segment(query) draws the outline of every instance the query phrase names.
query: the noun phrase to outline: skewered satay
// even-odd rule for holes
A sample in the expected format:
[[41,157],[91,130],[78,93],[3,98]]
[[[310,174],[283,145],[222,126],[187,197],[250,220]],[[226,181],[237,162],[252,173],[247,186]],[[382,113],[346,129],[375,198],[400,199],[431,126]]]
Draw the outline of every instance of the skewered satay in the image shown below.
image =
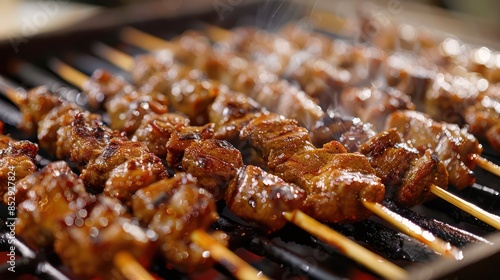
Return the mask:
[[[146,146],[138,142],[127,141],[122,135],[115,132],[104,126],[98,121],[86,118],[84,113],[74,113],[74,119],[70,126],[60,127],[58,123],[51,123],[59,127],[57,137],[57,155],[63,158],[68,157],[84,168],[81,177],[87,186],[97,192],[104,191],[105,194],[118,198],[127,203],[131,203],[130,198],[135,191],[167,176],[165,169],[158,157],[148,151]],[[41,114],[40,119],[33,119],[40,124],[44,121],[45,116]],[[18,96],[17,100],[23,100],[27,103],[17,104],[28,106],[30,103]],[[140,180],[129,180],[129,178],[140,178]],[[16,92],[10,92],[11,97]],[[58,110],[57,105],[53,110]],[[31,102],[37,102],[33,98]]]
[[[420,192],[408,191],[398,193],[401,195],[407,195],[413,193],[414,195],[410,197],[406,197],[407,202],[401,202],[401,204],[408,205],[413,205],[419,202],[424,201],[433,196],[428,192],[433,192],[438,193],[440,197],[453,201],[459,207],[485,220],[494,225],[498,224],[495,220],[490,218],[484,211],[475,207],[471,207],[470,203],[465,202],[450,194],[445,196],[443,194],[442,189],[437,190],[433,185],[424,181],[433,177],[433,172],[437,172],[443,175],[437,181],[434,179],[438,184],[446,189],[447,183],[447,176],[446,172],[443,172],[442,164],[432,159],[431,155],[429,152],[427,155],[421,159],[417,165],[413,166],[414,177],[410,181],[410,185],[405,185],[406,183],[403,178],[404,174],[411,174],[410,169],[405,169],[405,173],[399,178],[399,187],[403,185],[410,189],[420,186],[421,190]],[[113,51],[107,47],[106,52],[110,54],[117,54],[115,58],[125,59],[130,62],[132,60],[124,54]],[[384,173],[383,168],[376,168],[380,176],[386,178],[385,182],[390,182],[395,183],[394,179],[389,180],[387,176],[389,173]],[[410,152],[409,149],[402,149],[399,147],[395,150],[403,151],[408,156],[413,155],[414,161],[417,153],[414,151]],[[234,138],[238,133],[238,129],[232,126],[226,126],[233,132],[231,138]],[[212,119],[212,121],[216,123],[216,134],[222,132],[217,132],[217,125],[220,124],[221,119]],[[415,186],[411,187],[411,184],[415,184],[414,181],[419,182]],[[380,157],[380,153],[378,158],[384,158],[384,162],[386,154]],[[226,108],[227,103],[221,108]],[[425,167],[434,166],[434,168],[427,168]],[[242,112],[248,112],[241,108]],[[457,203],[457,199],[461,201],[461,203]],[[346,135],[343,137],[352,137],[347,135]],[[403,157],[405,161],[409,159]],[[426,195],[422,194],[424,193],[429,193]],[[389,167],[389,164],[384,166]],[[239,127],[241,129],[241,122]],[[238,108],[237,104],[235,108]],[[222,133],[226,133],[223,130]],[[359,142],[359,137],[357,137],[357,138]],[[357,144],[355,148],[357,149]]]
[[[29,175],[18,182],[14,190],[5,193],[2,200],[7,204],[13,196],[18,204],[17,213],[16,233],[22,236],[28,244],[40,249],[55,243],[55,250],[60,255],[63,262],[77,275],[88,277],[98,275],[105,278],[112,277],[115,266],[121,273],[134,267],[133,272],[123,275],[129,279],[154,279],[140,266],[136,266],[137,259],[145,266],[151,258],[155,235],[147,234],[137,227],[124,212],[125,208],[115,200],[108,198],[94,196],[86,192],[83,181],[74,174],[65,162],[56,162],[50,164],[40,171]],[[132,257],[130,261],[117,263],[122,256]]]

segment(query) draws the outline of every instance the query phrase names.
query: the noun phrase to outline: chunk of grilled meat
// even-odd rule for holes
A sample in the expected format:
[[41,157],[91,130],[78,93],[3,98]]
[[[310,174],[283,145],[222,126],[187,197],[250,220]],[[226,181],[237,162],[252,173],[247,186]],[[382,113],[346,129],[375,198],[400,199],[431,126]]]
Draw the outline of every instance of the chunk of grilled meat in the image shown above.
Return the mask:
[[83,90],[86,94],[90,106],[95,109],[101,107],[104,101],[114,96],[118,92],[122,91],[125,87],[129,87],[129,84],[121,77],[112,75],[110,72],[100,69],[95,70],[90,78],[85,81],[83,85]]
[[160,157],[164,157],[167,156],[167,148],[166,146],[171,136],[174,132],[182,129],[182,127],[188,126],[190,122],[187,118],[181,115],[172,113],[167,113],[161,115],[153,114],[144,116],[139,127],[131,138],[132,141],[136,141],[144,143],[152,153]]
[[[26,177],[16,185],[15,200],[18,205],[17,210],[17,214],[16,233],[23,237],[26,242],[36,248],[42,248],[51,245],[58,234],[61,234],[65,229],[64,220],[67,216],[84,208],[87,204],[92,203],[95,199],[93,196],[86,193],[83,181],[74,174],[65,162],[55,162],[48,165],[40,171]],[[3,198],[4,202],[7,203],[14,197],[6,193]]]
[[[177,173],[173,178],[162,180],[140,190],[136,194],[132,207],[133,211],[143,225],[157,232],[159,236],[160,250],[170,264],[182,271],[191,272],[211,266],[213,262],[209,257],[203,254],[203,250],[190,240],[190,234],[197,229],[207,229],[218,217],[215,202],[209,192],[196,186],[197,182],[195,178],[185,173]],[[227,243],[227,235],[221,232],[213,232],[212,236],[223,243]]]
[[403,139],[409,143],[423,154],[427,149],[431,149],[437,156],[440,161],[444,163],[449,175],[449,183],[460,190],[473,184],[475,180],[474,174],[471,169],[475,166],[469,156],[473,154],[480,154],[482,151],[482,147],[474,136],[469,133],[455,124],[434,121],[426,114],[414,111],[400,111],[394,113],[389,116],[386,124],[386,128],[395,128],[402,135]]
[[129,200],[131,195],[137,190],[167,176],[166,171],[160,159],[150,152],[144,144],[139,142],[125,141],[118,139],[111,139],[108,144],[97,157],[88,163],[82,172],[81,177],[84,181],[87,187],[98,193],[104,190],[109,196],[118,197],[123,201]]
[[88,278],[98,276],[105,279],[113,279],[114,267],[113,258],[120,252],[126,252],[144,266],[148,266],[157,247],[155,242],[157,235],[151,231],[144,231],[131,217],[124,206],[120,204],[118,200],[99,195],[96,201],[66,217],[60,222],[65,229],[57,233],[54,247],[62,262],[66,266],[77,276]]
[[403,92],[391,87],[379,88],[372,87],[358,88],[352,87],[343,91],[340,98],[342,107],[348,115],[356,115],[364,122],[369,122],[373,124],[377,130],[381,130],[384,126],[387,116],[393,112],[399,110],[411,110],[415,109],[415,105],[411,102],[411,98]]
[[239,140],[239,134],[242,128],[251,120],[265,111],[262,106],[252,99],[247,97],[244,93],[233,92],[231,93],[222,93],[213,102],[209,109],[209,120],[215,124],[215,138],[227,140],[234,144]]
[[82,113],[84,119],[91,121],[101,122],[102,120],[101,116],[97,114],[92,114],[89,112],[82,112],[81,108],[73,103],[63,102],[48,112],[39,123],[37,137],[42,148],[52,154],[57,154],[57,141],[59,129],[69,127],[75,120],[75,116],[80,113]]
[[271,231],[275,231],[282,228],[287,222],[282,213],[301,208],[306,197],[305,191],[294,184],[287,183],[280,178],[264,171],[258,167],[252,166],[246,166],[239,169],[237,176],[231,181],[225,194],[225,200],[229,209],[240,218],[250,221],[264,227],[264,230]]
[[206,125],[201,127],[191,126],[179,127],[176,132],[172,134],[166,145],[167,151],[167,155],[166,160],[168,165],[172,168],[176,170],[182,170],[182,159],[184,155],[184,151],[194,142],[203,139],[209,139],[213,138],[214,134],[214,123],[210,123]]
[[434,197],[429,188],[431,184],[447,189],[448,185],[448,174],[444,165],[431,150],[425,150],[422,155],[408,143],[404,142],[395,129],[391,129],[378,134],[359,147],[359,151],[366,156],[375,170],[377,175],[382,181],[386,187],[386,197],[388,197],[403,207],[410,207],[430,199]]
[[496,86],[490,86],[487,91],[480,95],[480,96],[473,105],[467,107],[462,113],[463,117],[469,128],[469,131],[480,138],[488,140],[490,144],[496,151],[500,152],[500,137],[498,132],[500,129],[500,87]]
[[209,139],[194,142],[186,149],[182,161],[182,170],[191,174],[197,178],[199,187],[208,190],[214,197],[217,201],[224,196],[227,187],[236,175],[238,169],[243,168],[243,161],[241,153],[229,143],[223,140]]
[[365,200],[379,203],[383,199],[385,190],[379,178],[375,175],[375,171],[363,155],[354,153],[348,153],[340,143],[333,141],[327,144],[322,149],[316,149],[310,142],[307,130],[298,126],[296,121],[284,118],[275,114],[265,114],[251,121],[241,132],[241,137],[248,140],[261,151],[268,164],[269,170],[286,181],[297,184],[307,192],[307,197],[302,208],[306,213],[323,222],[347,222],[365,219],[371,214],[360,201]]
[[443,121],[460,125],[464,124],[462,113],[466,107],[470,106],[477,102],[479,91],[476,85],[467,79],[459,76],[452,76],[448,74],[438,74],[434,81],[433,85],[429,88],[426,94],[426,101],[425,112],[429,114],[434,119],[438,121]]
[[39,123],[47,113],[55,107],[59,106],[62,101],[49,91],[48,87],[40,86],[26,92],[26,93],[21,104],[19,106],[21,112],[23,116],[23,120],[21,123],[21,129],[31,133],[37,131]]
[[[28,141],[16,141],[10,137],[5,135],[0,135],[0,195],[7,193],[13,188],[15,183],[36,171],[37,170],[36,157],[38,150],[38,145]],[[3,123],[1,123],[0,132],[3,132]]]
[[83,166],[96,159],[102,153],[104,149],[110,142],[113,139],[125,141],[127,137],[123,134],[112,130],[105,126],[99,120],[95,119],[84,113],[77,113],[74,120],[70,126],[61,127],[61,128],[57,130],[57,145],[56,156],[61,159],[70,158],[71,161],[80,166]]

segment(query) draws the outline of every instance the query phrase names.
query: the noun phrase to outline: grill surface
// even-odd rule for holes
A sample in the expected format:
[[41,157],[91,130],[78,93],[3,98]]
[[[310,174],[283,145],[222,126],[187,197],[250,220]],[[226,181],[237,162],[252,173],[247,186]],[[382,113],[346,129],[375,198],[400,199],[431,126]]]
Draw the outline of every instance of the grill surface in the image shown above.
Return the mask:
[[[224,218],[214,226],[227,231],[235,241],[231,248],[267,275],[277,279],[293,279],[308,278],[331,279],[339,278],[368,279],[376,277],[345,257],[335,249],[326,245],[293,226],[289,225],[271,236],[263,237],[252,230],[241,225],[241,221],[226,211],[223,204],[219,206]],[[448,205],[446,202],[436,200],[429,203],[412,208],[417,212],[484,237],[496,244],[492,246],[483,244],[470,246],[465,249],[465,260],[460,262],[447,260],[438,257],[426,258],[429,253],[424,250],[417,252],[419,247],[413,241],[405,239],[404,248],[415,253],[416,262],[400,259],[394,261],[408,270],[415,279],[431,278],[468,279],[473,276],[493,276],[495,272],[495,264],[500,261],[500,234],[492,233],[492,229]],[[165,38],[170,38],[187,29],[198,27],[201,21],[226,27],[249,24],[272,30],[288,22],[299,20],[308,11],[298,4],[267,1],[261,4],[230,6],[230,12],[221,14],[220,10],[216,12],[198,13],[175,18],[142,20],[142,22],[133,22],[133,26]],[[96,59],[82,59],[81,54],[89,54],[89,42],[100,41],[116,46],[121,44],[115,33],[127,23],[120,22],[112,24],[107,20],[104,30],[94,30],[95,23],[90,24],[91,28],[34,38],[24,45],[19,53],[15,54],[8,43],[0,46],[3,62],[0,69],[0,74],[10,76],[7,61],[20,58],[29,62],[42,69],[46,68],[46,58],[63,54],[80,54],[79,59],[75,60],[79,68],[88,72],[100,67],[119,71],[108,64]],[[61,279],[73,277],[60,263],[53,252],[35,252],[18,242],[17,247],[18,254],[24,257],[17,261],[18,274],[30,274],[42,279]],[[461,196],[495,214],[500,214],[500,210],[498,177],[476,168],[477,185],[462,192]],[[7,132],[19,140],[27,137],[12,126],[19,118],[8,101],[2,100],[0,118],[8,123]],[[29,79],[9,76],[26,88],[50,81],[55,88],[64,86],[71,90],[72,87],[57,79],[46,80],[45,76],[37,77],[33,71],[28,70]],[[163,260],[158,259],[151,270],[160,276],[168,279],[189,277],[172,270],[163,269]],[[371,218],[371,222],[359,223],[355,229],[366,229],[363,233],[356,232],[354,238],[377,238],[369,235],[373,221],[384,225],[378,218]],[[221,279],[232,276],[220,266],[196,277],[200,279],[206,278]],[[500,158],[486,143],[484,157],[500,165]],[[352,227],[334,224],[334,228],[353,237]],[[0,249],[7,252],[9,248],[4,233],[0,238]],[[12,277],[5,264],[0,269],[0,278]],[[4,220],[7,216],[6,211],[2,205],[1,213]],[[128,48],[129,53],[140,53],[138,49]],[[484,186],[490,191],[490,195],[485,195]],[[75,91],[71,91],[68,96],[74,96]],[[373,245],[367,248],[376,249]],[[396,252],[389,252],[396,256]],[[424,259],[425,263],[418,263]]]

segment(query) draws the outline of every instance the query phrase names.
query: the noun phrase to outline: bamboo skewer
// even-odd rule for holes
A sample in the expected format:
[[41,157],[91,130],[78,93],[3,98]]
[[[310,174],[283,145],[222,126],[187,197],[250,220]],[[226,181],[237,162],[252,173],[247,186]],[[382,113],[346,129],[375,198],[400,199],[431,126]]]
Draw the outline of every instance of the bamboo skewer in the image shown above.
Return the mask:
[[478,166],[484,169],[497,176],[500,176],[500,166],[497,165],[492,162],[477,154],[474,154],[469,157],[478,165]]
[[256,270],[246,262],[240,258],[226,247],[221,244],[214,239],[204,231],[200,230],[195,230],[191,235],[191,239],[196,243],[202,248],[210,252],[210,256],[215,260],[226,267],[231,274],[237,278],[242,280],[251,279],[259,279],[263,280],[268,279],[263,273]]
[[442,198],[461,209],[477,218],[490,225],[500,231],[500,217],[486,211],[473,204],[462,199],[434,185],[431,185],[431,192],[437,196]]
[[116,253],[113,259],[113,262],[116,268],[118,268],[121,273],[126,279],[135,280],[154,280],[155,278],[141,265],[136,261],[130,253],[123,251]]
[[390,262],[378,255],[370,251],[346,237],[326,226],[299,210],[294,210],[296,211],[284,213],[285,218],[299,227],[329,244],[337,248],[347,256],[387,279],[404,279],[408,278],[407,272],[403,269]]
[[422,228],[405,218],[392,211],[379,203],[375,203],[366,201],[362,201],[366,207],[377,215],[393,225],[408,235],[416,239],[429,246],[433,250],[445,256],[453,257],[458,260],[463,258],[462,252],[448,242],[445,242],[436,237],[431,233],[422,229]]

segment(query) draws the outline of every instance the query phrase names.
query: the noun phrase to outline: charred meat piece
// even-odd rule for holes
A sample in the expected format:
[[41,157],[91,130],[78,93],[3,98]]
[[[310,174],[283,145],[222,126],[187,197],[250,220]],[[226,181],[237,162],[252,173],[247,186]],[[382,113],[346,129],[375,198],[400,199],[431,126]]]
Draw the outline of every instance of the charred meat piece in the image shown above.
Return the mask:
[[341,95],[341,105],[348,115],[356,115],[364,122],[369,122],[373,124],[377,130],[381,130],[384,126],[386,117],[393,112],[399,110],[411,110],[415,109],[415,105],[411,101],[410,97],[404,93],[394,88],[389,87],[381,88],[370,87],[362,88],[357,88],[353,87],[345,90]]
[[151,152],[160,157],[165,157],[167,154],[167,149],[166,145],[172,134],[178,130],[180,130],[184,127],[189,125],[189,119],[181,115],[172,113],[168,113],[160,115],[154,114],[144,116],[139,127],[131,138],[132,141],[135,141],[145,143]]
[[54,246],[63,264],[67,266],[75,275],[86,278],[97,276],[107,279],[113,278],[113,259],[119,252],[126,252],[144,266],[148,266],[157,247],[155,243],[157,236],[154,232],[143,230],[131,217],[124,206],[120,204],[118,200],[103,196],[99,196],[96,202],[88,205],[84,208],[66,217],[61,223],[64,229],[58,233]]
[[103,103],[108,99],[116,95],[117,93],[127,89],[126,88],[131,86],[122,77],[116,76],[105,70],[97,69],[88,80],[85,81],[83,85],[83,91],[88,98],[89,104],[92,108],[96,109],[102,106]]
[[[93,202],[95,198],[87,193],[86,193],[83,181],[74,174],[65,162],[54,162],[45,167],[39,172],[26,177],[17,184],[16,188],[15,199],[18,204],[17,210],[18,218],[16,226],[16,233],[22,236],[28,243],[37,248],[42,248],[52,244],[57,235],[62,233],[65,229],[64,220],[67,216],[82,209],[88,204]],[[6,204],[12,196],[5,194],[4,199]]]
[[386,128],[395,128],[402,135],[403,139],[409,143],[423,154],[427,149],[431,149],[437,156],[440,161],[444,163],[449,175],[449,183],[460,190],[473,184],[476,179],[471,169],[475,166],[469,157],[474,154],[480,154],[482,151],[482,147],[474,136],[469,133],[464,129],[460,129],[459,125],[434,121],[428,115],[414,111],[401,111],[393,113],[389,116],[386,124]]
[[[160,181],[138,191],[135,198],[140,200],[133,203],[133,211],[140,219],[141,224],[157,232],[159,237],[160,249],[169,264],[173,265],[180,271],[191,272],[211,266],[213,262],[209,257],[203,254],[203,250],[190,240],[190,234],[197,229],[207,229],[218,217],[215,202],[209,192],[196,186],[196,179],[185,173],[177,173],[173,178]],[[213,232],[212,236],[225,244],[227,236],[220,232]]]
[[[11,193],[11,190],[16,188],[14,184],[20,180],[33,173],[37,170],[36,157],[38,150],[38,145],[28,141],[16,141],[8,136],[4,135],[0,135],[0,194]],[[8,201],[5,201],[7,205],[9,205]]]
[[438,160],[431,150],[426,150],[421,156],[418,150],[411,147],[408,143],[404,142],[395,129],[391,129],[380,133],[359,147],[359,151],[366,156],[386,187],[386,195],[403,207],[410,207],[430,199],[434,196],[430,192],[429,186],[432,184],[447,190],[448,182],[448,174],[443,163]]
[[182,159],[184,155],[184,151],[194,142],[199,141],[203,139],[209,139],[213,138],[214,134],[214,123],[210,123],[202,127],[191,126],[181,127],[174,133],[171,136],[167,143],[167,155],[166,160],[168,165],[172,168],[176,170],[182,170]]
[[91,122],[95,121],[100,123],[102,120],[101,116],[97,114],[93,114],[89,112],[83,112],[80,107],[72,103],[64,102],[47,113],[43,119],[39,124],[37,137],[42,148],[52,154],[56,154],[57,150],[57,144],[58,130],[61,129],[69,128],[74,121],[77,114],[81,113],[83,118]]
[[190,146],[186,148],[182,162],[182,170],[191,174],[198,179],[198,186],[207,190],[213,195],[216,200],[222,199],[228,185],[236,175],[237,171],[243,167],[243,161],[241,153],[229,143],[223,140],[209,139],[196,142],[193,142]]
[[155,182],[164,178],[169,177],[161,160],[161,159],[151,152],[137,157],[132,157],[124,162],[113,168],[108,177],[105,183],[104,190],[104,194],[110,197],[117,198],[128,206],[131,202],[133,194],[138,190]]
[[379,178],[375,175],[375,171],[363,155],[354,153],[347,153],[344,147],[339,143],[334,141],[325,145],[322,149],[317,149],[311,144],[306,130],[298,126],[296,121],[289,120],[274,114],[268,114],[257,118],[249,123],[242,131],[241,137],[250,141],[252,145],[261,151],[268,164],[269,170],[276,175],[288,182],[297,184],[308,193],[302,210],[317,219],[324,222],[350,222],[367,218],[371,214],[360,201],[365,200],[379,203],[383,199],[385,190]]
[[22,101],[22,103],[19,107],[24,119],[21,123],[21,129],[31,133],[37,131],[39,122],[43,119],[46,114],[55,107],[59,106],[62,101],[49,91],[47,87],[41,86],[42,87],[37,87],[27,92]]
[[[84,181],[87,187],[91,189],[95,192],[102,192],[107,181],[115,170],[119,166],[133,159],[139,160],[141,158],[153,165],[148,167],[148,171],[153,173],[150,177],[162,177],[165,169],[161,170],[158,166],[159,161],[154,159],[157,156],[151,155],[145,144],[137,142],[125,141],[118,139],[112,139],[97,157],[88,163],[82,172],[81,177]],[[127,173],[134,173],[133,169],[142,168],[138,166],[134,162],[130,162],[130,165],[126,164],[120,167],[120,172],[127,171]],[[138,184],[144,186],[152,179],[147,179],[144,183],[139,180],[130,181],[125,178],[115,179],[117,180],[124,180],[129,182],[123,184],[130,184],[130,187],[135,188],[140,188],[137,186],[132,187],[132,185]],[[129,166],[133,170],[127,170]],[[152,157],[151,160],[146,159]],[[116,174],[116,176],[122,176],[117,174]]]
[[81,113],[77,113],[71,126],[60,127],[57,131],[57,147],[56,156],[61,159],[69,157],[71,161],[78,165],[84,165],[94,160],[102,153],[104,149],[110,142],[113,139],[124,141],[126,140],[125,135],[118,132],[114,131],[103,125],[103,123],[91,117],[91,115]]
[[172,107],[177,111],[187,115],[193,124],[194,125],[204,125],[209,121],[208,114],[208,107],[220,93],[227,90],[224,86],[220,86],[218,82],[206,80],[181,79],[173,84],[169,96]]
[[470,106],[477,102],[479,95],[479,91],[476,85],[467,79],[462,77],[442,74],[438,74],[434,81],[433,85],[429,88],[426,94],[426,102],[425,111],[434,119],[438,121],[443,121],[460,125],[464,125],[464,121],[462,114],[466,107]]
[[219,95],[214,101],[210,107],[209,112],[209,120],[215,124],[215,138],[228,140],[233,143],[237,142],[239,139],[239,134],[241,130],[249,121],[263,112],[264,112],[263,108],[256,102],[252,99],[241,93],[224,93]]
[[287,222],[282,213],[301,208],[306,197],[306,192],[294,184],[287,183],[278,177],[268,173],[257,167],[253,166],[245,166],[239,170],[237,177],[231,181],[225,194],[226,203],[230,210],[239,217],[265,227],[265,230],[271,231],[275,231],[283,227]]

